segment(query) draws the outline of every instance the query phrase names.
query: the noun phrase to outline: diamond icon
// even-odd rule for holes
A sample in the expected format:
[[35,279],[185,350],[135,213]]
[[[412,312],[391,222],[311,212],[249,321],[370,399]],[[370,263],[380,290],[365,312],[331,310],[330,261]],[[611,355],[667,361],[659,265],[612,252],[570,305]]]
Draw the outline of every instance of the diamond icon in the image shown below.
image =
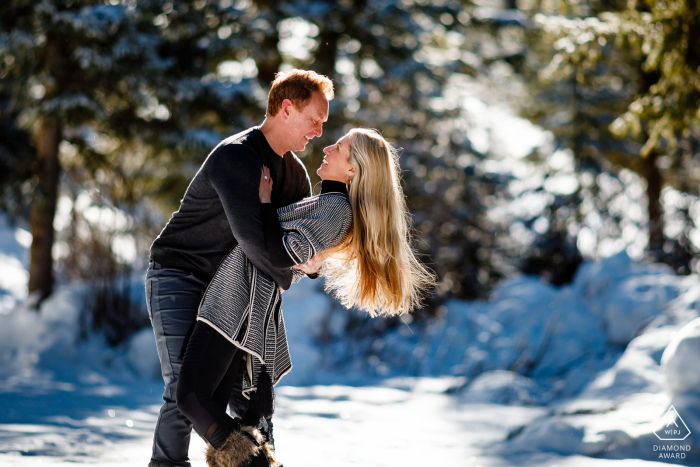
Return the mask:
[[685,440],[691,433],[689,429],[673,405],[672,405],[663,417],[663,426],[653,432],[659,440],[668,441],[678,441]]

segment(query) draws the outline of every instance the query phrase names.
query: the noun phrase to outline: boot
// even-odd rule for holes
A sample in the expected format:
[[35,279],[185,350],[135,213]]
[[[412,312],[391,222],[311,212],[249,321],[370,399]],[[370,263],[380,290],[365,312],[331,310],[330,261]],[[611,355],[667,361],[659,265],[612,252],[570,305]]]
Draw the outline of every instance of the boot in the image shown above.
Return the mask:
[[281,467],[281,464],[276,461],[274,454],[274,450],[271,444],[265,441],[263,436],[257,429],[245,426],[241,426],[241,430],[232,432],[221,447],[218,450],[209,444],[205,454],[207,463],[209,467]]

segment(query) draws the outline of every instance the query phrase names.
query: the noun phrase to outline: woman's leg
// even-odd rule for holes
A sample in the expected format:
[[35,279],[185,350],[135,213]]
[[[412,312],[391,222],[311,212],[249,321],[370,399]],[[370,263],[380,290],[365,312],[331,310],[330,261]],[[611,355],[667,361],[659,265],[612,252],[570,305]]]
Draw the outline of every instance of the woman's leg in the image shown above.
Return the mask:
[[183,360],[177,387],[177,407],[191,421],[196,432],[217,449],[237,427],[236,422],[225,412],[243,356],[234,345],[210,326],[198,320],[191,336]]

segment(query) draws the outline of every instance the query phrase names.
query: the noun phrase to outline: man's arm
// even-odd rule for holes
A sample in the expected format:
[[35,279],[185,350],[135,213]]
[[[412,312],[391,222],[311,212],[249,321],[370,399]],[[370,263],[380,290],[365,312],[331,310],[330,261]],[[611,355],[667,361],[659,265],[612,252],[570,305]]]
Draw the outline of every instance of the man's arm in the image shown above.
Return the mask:
[[270,276],[276,284],[284,289],[289,288],[292,280],[292,272],[287,269],[279,269],[272,266],[266,249],[258,193],[258,187],[261,170],[261,163],[259,157],[251,148],[238,144],[232,144],[219,148],[212,158],[208,173],[211,184],[216,191],[222,203],[226,216],[234,237],[243,250],[246,256],[256,267]]
[[284,246],[284,231],[281,226],[277,212],[271,203],[261,203],[261,216],[263,221],[265,241],[266,246],[272,266],[278,268],[290,268],[296,264],[289,254]]

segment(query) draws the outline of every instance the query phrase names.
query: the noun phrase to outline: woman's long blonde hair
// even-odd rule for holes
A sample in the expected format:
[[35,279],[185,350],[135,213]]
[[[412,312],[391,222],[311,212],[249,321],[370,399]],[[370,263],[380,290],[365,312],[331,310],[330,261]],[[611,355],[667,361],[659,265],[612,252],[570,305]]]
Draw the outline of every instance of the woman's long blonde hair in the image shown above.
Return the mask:
[[367,311],[373,316],[379,315],[390,316],[406,313],[420,305],[428,289],[435,284],[435,276],[417,259],[412,247],[411,228],[411,216],[407,208],[401,185],[398,154],[394,147],[375,130],[358,128],[348,132],[351,138],[349,161],[355,169],[355,175],[350,182],[348,192],[353,214],[353,225],[351,234],[342,244],[328,252],[324,270],[326,289],[333,292],[343,305],[349,308],[354,306]]

